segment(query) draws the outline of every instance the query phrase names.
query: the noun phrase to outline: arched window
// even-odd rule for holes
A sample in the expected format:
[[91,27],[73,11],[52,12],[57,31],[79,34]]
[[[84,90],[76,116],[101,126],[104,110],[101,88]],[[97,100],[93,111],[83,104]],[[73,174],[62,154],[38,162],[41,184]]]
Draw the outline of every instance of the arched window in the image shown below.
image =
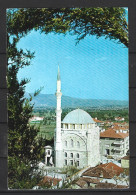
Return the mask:
[[71,123],[70,125],[70,129],[73,129],[73,125]]
[[77,158],[79,158],[79,153],[77,153]]
[[65,147],[67,147],[67,141],[65,141]]
[[68,129],[68,124],[65,124],[65,129]]
[[70,160],[70,164],[72,167],[73,163],[73,160]]
[[67,153],[65,151],[65,157],[67,157]]
[[73,140],[71,138],[71,147],[73,147]]
[[79,166],[79,161],[77,161],[77,166]]
[[67,160],[65,160],[65,165],[67,165]]
[[73,158],[73,153],[70,153],[70,157]]
[[47,150],[47,151],[50,156],[50,150]]
[[77,147],[80,148],[80,143],[81,142],[77,141]]

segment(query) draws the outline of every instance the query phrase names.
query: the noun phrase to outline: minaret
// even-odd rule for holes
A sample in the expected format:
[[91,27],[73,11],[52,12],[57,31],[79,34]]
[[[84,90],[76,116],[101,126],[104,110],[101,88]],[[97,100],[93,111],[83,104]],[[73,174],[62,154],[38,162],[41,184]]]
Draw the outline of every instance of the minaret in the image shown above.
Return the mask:
[[62,167],[62,147],[61,132],[61,115],[62,111],[61,106],[61,95],[62,97],[61,89],[61,85],[60,74],[59,65],[58,68],[57,82],[57,86],[56,95],[55,93],[57,100],[56,116],[56,131],[55,146],[55,166],[58,167]]

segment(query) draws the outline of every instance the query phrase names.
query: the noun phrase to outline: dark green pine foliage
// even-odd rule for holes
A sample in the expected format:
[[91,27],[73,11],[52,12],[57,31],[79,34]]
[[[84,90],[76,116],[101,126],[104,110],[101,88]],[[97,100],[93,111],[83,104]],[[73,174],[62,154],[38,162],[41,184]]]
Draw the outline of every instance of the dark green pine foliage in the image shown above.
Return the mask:
[[[65,8],[57,9],[43,8],[39,9],[35,8],[23,8],[15,10],[14,9],[9,13],[8,28],[8,32],[11,34],[16,34],[20,37],[24,36],[32,30],[38,30],[42,33],[47,34],[51,32],[58,33],[62,33],[64,34],[69,33],[72,35],[77,35],[77,43],[82,39],[83,39],[87,36],[93,35],[98,38],[103,36],[112,40],[116,40],[117,43],[123,43],[128,48],[128,25],[126,19],[126,12],[124,8],[118,7],[113,7],[109,8]],[[10,14],[14,12],[14,14]]]
[[[8,37],[8,66],[7,75],[8,97],[8,187],[12,189],[31,189],[40,182],[41,176],[33,171],[37,169],[37,164],[43,159],[40,157],[44,155],[42,153],[44,148],[43,147],[45,143],[37,138],[37,134],[39,131],[39,129],[29,125],[29,119],[32,115],[33,105],[29,103],[31,103],[32,97],[28,99],[24,98],[25,91],[25,87],[29,80],[25,79],[19,82],[17,78],[17,74],[19,69],[29,65],[32,58],[33,58],[34,54],[29,52],[30,51],[24,52],[21,50],[17,50],[16,45],[19,39],[15,38],[10,42]],[[35,95],[38,93],[36,91]]]

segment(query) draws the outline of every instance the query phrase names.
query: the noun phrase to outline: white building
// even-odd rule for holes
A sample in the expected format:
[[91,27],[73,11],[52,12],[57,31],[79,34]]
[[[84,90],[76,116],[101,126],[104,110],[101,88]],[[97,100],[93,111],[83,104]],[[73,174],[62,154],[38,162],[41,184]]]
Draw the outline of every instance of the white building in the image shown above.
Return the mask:
[[33,116],[32,119],[31,117],[29,121],[32,122],[38,122],[39,120],[39,122],[42,121],[43,121],[44,117]]
[[53,162],[52,151],[52,147],[50,146],[45,146],[45,165],[48,166],[53,166]]
[[123,133],[118,130],[109,129],[100,133],[100,147],[101,159],[104,156],[111,156],[115,158],[115,159],[119,159],[126,155],[128,150],[129,150],[129,134],[127,133]]
[[88,113],[81,109],[77,109],[72,111],[66,115],[63,121],[61,121],[61,115],[62,111],[61,106],[61,95],[62,97],[61,88],[61,84],[59,68],[58,67],[57,83],[57,87],[56,96],[57,100],[56,117],[56,126],[54,138],[55,166],[60,168],[66,166],[71,165],[76,165],[81,168],[83,167],[90,166],[94,167],[95,166],[100,163],[99,143],[100,137],[99,132],[99,128]]

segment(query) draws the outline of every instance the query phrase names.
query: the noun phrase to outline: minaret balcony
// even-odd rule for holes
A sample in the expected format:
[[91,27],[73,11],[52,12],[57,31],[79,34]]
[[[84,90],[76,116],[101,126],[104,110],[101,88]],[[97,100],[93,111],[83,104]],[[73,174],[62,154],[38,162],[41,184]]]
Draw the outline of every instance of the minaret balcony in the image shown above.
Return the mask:
[[62,113],[62,109],[61,108],[59,109],[56,108],[56,113],[61,114]]
[[58,96],[62,96],[62,93],[60,92],[56,92],[55,95]]

